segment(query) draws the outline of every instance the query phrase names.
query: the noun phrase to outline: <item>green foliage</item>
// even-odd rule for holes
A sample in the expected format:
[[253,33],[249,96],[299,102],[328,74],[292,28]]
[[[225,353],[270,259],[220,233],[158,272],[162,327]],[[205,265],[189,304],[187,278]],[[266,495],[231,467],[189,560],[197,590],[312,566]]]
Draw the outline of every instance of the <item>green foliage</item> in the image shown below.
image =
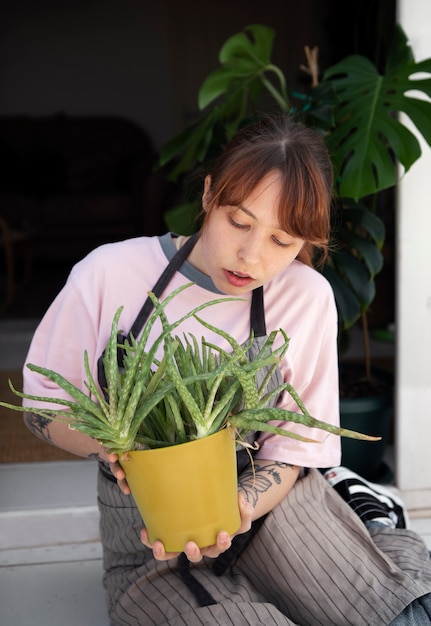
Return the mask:
[[[421,154],[421,148],[417,138],[399,118],[399,113],[405,113],[428,144],[431,144],[431,102],[414,96],[414,91],[431,96],[431,78],[418,78],[422,74],[431,74],[431,58],[416,64],[404,32],[397,26],[394,41],[385,73],[381,76],[371,61],[359,55],[351,55],[325,71],[321,84],[331,84],[332,96],[325,101],[333,110],[333,126],[328,136],[328,147],[333,157],[335,171],[337,175],[338,192],[341,197],[349,197],[356,200],[394,186],[398,180],[398,164],[407,172]],[[318,86],[311,98],[321,100]]]
[[356,202],[346,198],[336,215],[337,224],[335,232],[336,240],[328,260],[322,271],[333,287],[339,314],[341,330],[349,328],[368,308],[375,296],[375,288],[374,277],[381,271],[383,264],[383,257],[381,251],[385,236],[385,229],[382,220],[362,202]]
[[[165,307],[175,296],[188,287],[190,283],[177,289],[162,302],[150,293],[155,308],[138,341],[118,343],[118,325],[122,307],[116,311],[104,360],[107,382],[107,401],[100,392],[88,366],[88,356],[84,356],[89,396],[56,372],[30,363],[28,368],[47,378],[66,391],[72,400],[36,396],[22,393],[11,387],[15,394],[22,398],[60,405],[65,409],[16,406],[1,402],[1,406],[20,411],[30,411],[47,419],[67,422],[69,427],[96,439],[109,450],[120,454],[135,449],[165,447],[204,437],[214,433],[230,424],[236,429],[239,438],[256,429],[308,441],[315,441],[267,423],[273,419],[300,423],[310,427],[345,436],[364,439],[376,439],[355,432],[337,428],[310,416],[293,388],[287,382],[268,394],[265,388],[269,377],[288,347],[289,340],[281,330],[271,333],[258,355],[250,362],[246,356],[253,338],[244,346],[239,345],[230,335],[199,318],[198,313],[206,307],[232,300],[228,298],[214,300],[197,307],[175,322],[170,324],[165,314]],[[229,353],[209,343],[202,337],[200,344],[192,334],[182,339],[172,334],[176,327],[189,317],[195,317],[203,326],[225,339],[231,348]],[[301,409],[301,413],[280,410],[276,413],[264,408],[272,397],[277,397],[283,391],[290,393]],[[150,330],[159,319],[163,330],[151,347],[147,345]],[[269,369],[259,389],[256,384],[256,374],[264,368]],[[125,349],[123,369],[118,368],[117,350]],[[274,342],[280,331],[284,340],[279,348],[272,350]],[[163,358],[159,362],[155,356],[159,346],[163,346]]]
[[219,55],[220,67],[208,75],[201,86],[198,96],[199,109],[206,112],[200,119],[171,140],[162,149],[160,155],[160,166],[171,163],[170,179],[175,180],[200,164],[209,162],[222,150],[227,141],[256,111],[264,94],[269,93],[281,109],[287,111],[289,107],[285,78],[283,72],[271,62],[272,47],[275,34],[271,28],[263,25],[249,25],[241,32],[230,37],[221,48]]
[[[347,329],[367,310],[375,295],[374,277],[384,265],[381,250],[384,240],[384,225],[371,206],[376,195],[397,183],[400,165],[406,172],[422,153],[415,131],[431,145],[431,103],[422,97],[431,95],[431,59],[416,63],[404,31],[397,25],[384,74],[380,74],[371,61],[360,55],[349,56],[325,71],[319,85],[302,94],[292,94],[291,102],[286,92],[286,81],[282,71],[271,60],[275,31],[263,25],[251,25],[228,39],[221,49],[219,58],[220,66],[205,78],[198,95],[200,117],[194,124],[168,143],[161,151],[161,164],[171,164],[171,176],[177,180],[181,178],[186,189],[188,181],[211,167],[212,159],[222,150],[227,140],[243,125],[262,112],[284,111],[297,116],[324,136],[332,158],[335,175],[337,204],[330,258],[323,271],[334,289],[342,329]],[[195,217],[199,208],[199,198],[192,198],[185,192],[188,204],[173,208],[166,216],[169,229],[180,232],[187,212]],[[405,113],[416,128],[413,133],[399,116],[400,111]],[[197,229],[197,223],[189,218],[187,235]]]

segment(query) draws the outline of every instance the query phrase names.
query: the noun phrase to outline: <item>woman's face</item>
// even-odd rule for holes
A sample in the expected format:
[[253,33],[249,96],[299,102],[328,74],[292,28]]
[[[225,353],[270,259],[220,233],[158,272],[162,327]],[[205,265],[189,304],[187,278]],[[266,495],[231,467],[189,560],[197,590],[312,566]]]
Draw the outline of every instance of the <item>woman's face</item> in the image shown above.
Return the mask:
[[[252,290],[266,283],[292,263],[302,248],[304,241],[290,235],[280,227],[278,216],[278,199],[281,187],[278,172],[271,172],[261,181],[240,206],[221,206],[213,208],[207,218],[203,232],[189,258],[190,262],[203,272],[211,277],[216,287],[222,292],[229,295],[239,295]],[[210,180],[207,178],[203,198],[203,208],[207,204],[210,193]]]

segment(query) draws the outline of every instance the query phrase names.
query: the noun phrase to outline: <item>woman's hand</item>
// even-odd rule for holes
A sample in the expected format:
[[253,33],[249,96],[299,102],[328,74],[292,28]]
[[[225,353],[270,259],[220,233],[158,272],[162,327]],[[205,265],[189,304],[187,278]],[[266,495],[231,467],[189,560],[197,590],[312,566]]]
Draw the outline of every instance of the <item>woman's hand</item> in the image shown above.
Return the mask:
[[130,495],[131,491],[126,479],[126,475],[119,462],[119,458],[117,454],[107,454],[107,460],[110,466],[110,469],[117,481],[117,483],[121,490],[125,495]]
[[[241,525],[237,532],[231,536],[225,531],[220,531],[217,536],[216,544],[203,548],[199,548],[196,543],[190,541],[186,543],[183,551],[190,562],[197,563],[201,561],[204,556],[211,558],[215,558],[230,548],[234,536],[247,532],[250,529],[253,515],[253,506],[246,501],[244,497],[240,494],[239,499],[239,507],[241,518]],[[162,541],[156,541],[151,545],[146,528],[141,530],[141,539],[142,543],[152,550],[155,559],[161,561],[173,559],[180,554],[177,552],[166,552]]]

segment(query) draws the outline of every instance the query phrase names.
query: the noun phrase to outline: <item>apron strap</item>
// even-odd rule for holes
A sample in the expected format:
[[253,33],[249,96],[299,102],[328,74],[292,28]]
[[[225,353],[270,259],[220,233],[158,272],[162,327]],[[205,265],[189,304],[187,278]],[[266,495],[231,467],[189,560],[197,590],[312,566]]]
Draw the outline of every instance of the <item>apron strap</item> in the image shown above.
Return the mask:
[[[152,290],[157,298],[161,295],[174,275],[180,268],[194,247],[199,237],[200,231],[190,237],[173,257],[159,278]],[[264,308],[263,286],[252,291],[252,298],[250,316],[250,328],[257,337],[266,335],[266,326]],[[146,322],[153,308],[153,303],[148,296],[129,332],[129,337],[133,336],[136,339]]]
[[263,288],[262,286],[253,290],[252,295],[252,299],[250,315],[250,329],[254,331],[254,336],[257,337],[266,336],[266,324],[264,306],[264,297]]
[[[161,295],[178,269],[180,268],[192,250],[201,232],[197,232],[190,237],[176,253],[163,272],[154,286],[152,291],[157,298]],[[148,296],[132,326],[129,333],[129,337],[132,336],[136,338],[145,324],[154,306],[150,298]]]

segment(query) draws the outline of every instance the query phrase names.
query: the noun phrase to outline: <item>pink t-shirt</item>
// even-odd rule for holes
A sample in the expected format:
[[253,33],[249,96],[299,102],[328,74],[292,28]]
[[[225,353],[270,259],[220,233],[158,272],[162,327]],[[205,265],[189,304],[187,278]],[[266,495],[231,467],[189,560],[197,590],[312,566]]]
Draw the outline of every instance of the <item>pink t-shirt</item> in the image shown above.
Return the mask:
[[[93,376],[97,381],[97,360],[105,348],[110,334],[114,314],[120,306],[124,306],[120,319],[119,329],[128,333],[147,295],[175,253],[175,247],[169,233],[161,237],[142,237],[99,247],[74,266],[65,285],[48,310],[35,332],[26,361],[56,371],[86,392],[83,354],[86,349]],[[267,332],[282,328],[290,339],[289,349],[280,364],[283,377],[296,389],[311,415],[321,420],[339,425],[337,345],[337,315],[331,286],[322,275],[296,260],[290,266],[264,287],[265,313]],[[321,443],[306,443],[285,437],[266,434],[260,434],[258,457],[306,467],[330,467],[340,464],[340,441],[338,437],[317,429],[311,430],[295,423],[280,423],[292,431],[316,439]],[[218,298],[228,298],[218,292],[210,278],[185,261],[180,271],[175,274],[161,299],[181,285],[194,282],[166,307],[168,321],[174,321],[199,304]],[[226,330],[241,344],[250,337],[250,293],[235,301],[224,302],[207,308],[200,315],[211,324]],[[48,380],[24,367],[24,392],[32,395],[67,398],[67,394]],[[209,341],[228,349],[223,339],[204,328],[194,319],[189,319],[177,329],[179,335],[184,332],[193,334],[199,339],[204,335]],[[285,392],[277,406],[297,411],[296,402]],[[155,338],[159,332],[155,325],[150,338]],[[36,405],[32,400],[26,405]]]

